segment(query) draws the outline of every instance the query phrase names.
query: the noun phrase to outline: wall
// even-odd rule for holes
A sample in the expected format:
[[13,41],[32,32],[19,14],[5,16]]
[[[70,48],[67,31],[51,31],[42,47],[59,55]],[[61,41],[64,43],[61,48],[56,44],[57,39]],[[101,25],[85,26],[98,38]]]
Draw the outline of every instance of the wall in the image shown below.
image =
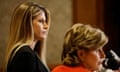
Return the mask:
[[94,26],[98,27],[102,29],[104,29],[104,21],[103,14],[104,4],[104,0],[87,0],[89,1],[83,0],[73,0],[73,21],[74,23],[79,22],[87,24],[90,24]]
[[[62,56],[60,56],[62,48],[63,37],[65,32],[69,26],[70,27],[72,24],[72,10],[71,12],[72,1],[70,0],[35,0],[33,1],[37,2],[47,7],[51,12],[52,20],[49,34],[48,38],[47,47],[48,48],[47,51],[47,60],[48,64],[56,64],[60,63],[60,57]],[[34,0],[0,0],[0,68],[2,65],[4,56],[6,48],[7,37],[8,37],[9,26],[11,18],[11,17],[13,10],[17,4],[23,1],[32,1]]]

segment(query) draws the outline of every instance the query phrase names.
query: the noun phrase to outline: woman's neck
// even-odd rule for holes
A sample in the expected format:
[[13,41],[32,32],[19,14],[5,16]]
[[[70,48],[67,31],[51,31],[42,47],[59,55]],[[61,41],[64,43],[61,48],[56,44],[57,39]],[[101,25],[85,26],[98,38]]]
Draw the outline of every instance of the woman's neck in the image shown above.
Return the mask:
[[30,44],[30,47],[33,51],[37,42],[37,40],[33,40]]

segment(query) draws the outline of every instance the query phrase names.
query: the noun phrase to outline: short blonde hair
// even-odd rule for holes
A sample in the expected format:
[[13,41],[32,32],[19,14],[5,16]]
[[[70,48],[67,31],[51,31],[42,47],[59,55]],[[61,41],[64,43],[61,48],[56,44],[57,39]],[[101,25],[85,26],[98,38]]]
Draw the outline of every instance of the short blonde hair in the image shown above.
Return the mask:
[[79,60],[78,59],[77,52],[75,52],[79,49],[86,49],[88,50],[92,48],[96,49],[101,48],[108,42],[108,38],[103,31],[97,28],[95,28],[91,26],[86,24],[82,24],[78,23],[79,24],[74,24],[66,33],[64,39],[63,49],[62,56],[62,60],[64,64],[71,66],[75,66],[80,64]]

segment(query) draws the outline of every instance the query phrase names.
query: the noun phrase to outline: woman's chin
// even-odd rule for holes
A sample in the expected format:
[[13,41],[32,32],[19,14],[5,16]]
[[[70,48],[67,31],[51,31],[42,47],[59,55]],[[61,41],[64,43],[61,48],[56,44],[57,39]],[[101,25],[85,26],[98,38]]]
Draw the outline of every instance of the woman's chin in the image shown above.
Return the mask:
[[101,70],[101,65],[97,66],[93,69],[93,71],[97,71]]
[[40,37],[40,40],[44,40],[48,37],[47,36],[44,36]]

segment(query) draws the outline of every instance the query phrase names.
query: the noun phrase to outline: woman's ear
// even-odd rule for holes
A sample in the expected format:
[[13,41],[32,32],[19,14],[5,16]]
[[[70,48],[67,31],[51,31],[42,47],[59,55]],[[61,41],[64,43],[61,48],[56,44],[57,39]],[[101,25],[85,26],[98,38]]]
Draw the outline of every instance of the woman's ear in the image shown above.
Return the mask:
[[79,59],[83,61],[85,56],[85,51],[83,50],[78,50],[77,53]]

